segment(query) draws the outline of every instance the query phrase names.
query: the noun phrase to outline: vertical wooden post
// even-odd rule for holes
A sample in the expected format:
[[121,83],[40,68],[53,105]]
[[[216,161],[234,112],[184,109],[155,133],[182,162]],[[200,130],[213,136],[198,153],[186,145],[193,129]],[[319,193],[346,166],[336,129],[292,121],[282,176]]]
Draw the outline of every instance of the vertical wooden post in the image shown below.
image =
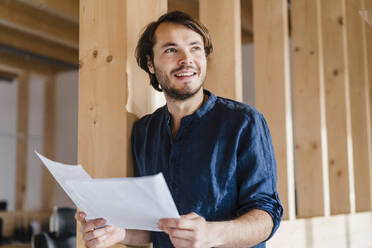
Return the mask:
[[[369,23],[365,22],[364,24],[365,46],[366,51],[365,54],[365,60],[366,66],[365,75],[367,84],[369,99],[368,108],[370,120],[368,128],[369,132],[370,154],[372,157],[372,149],[371,145],[372,139],[372,98],[372,43],[372,22]],[[363,0],[364,9],[369,10],[370,10],[370,15],[369,17],[371,21],[372,17],[372,0]],[[370,175],[370,183],[372,183],[372,163],[370,160]],[[372,191],[370,191],[370,197],[371,201],[370,203],[372,207]]]
[[[56,79],[55,75],[46,78],[44,85],[44,131],[43,150],[43,154],[47,157],[53,160],[55,159],[56,141]],[[53,198],[55,183],[51,175],[47,169],[43,165],[42,180],[42,209],[46,211],[52,210],[53,206]]]
[[127,57],[126,42],[126,1],[118,0],[103,1],[97,0],[81,0],[80,5],[80,38],[79,57],[80,61],[79,86],[78,162],[82,164],[90,175],[94,177],[114,177],[126,175],[126,159],[128,155],[127,132],[127,113],[125,107],[127,100],[127,83],[125,70]]
[[[127,1],[127,58],[128,88],[129,92],[128,97],[128,111],[135,114],[140,117],[153,111],[158,107],[155,98],[159,96],[150,84],[150,81],[148,76],[137,64],[134,54],[139,37],[147,24],[158,19],[163,14],[167,12],[167,0],[138,0],[134,1]],[[162,96],[162,93],[158,93]]]
[[370,164],[370,150],[368,140],[368,128],[369,116],[367,105],[369,101],[368,89],[365,75],[367,69],[365,61],[366,50],[365,47],[365,36],[363,30],[365,24],[358,12],[362,9],[362,1],[346,0],[346,23],[347,45],[348,79],[349,86],[352,135],[353,149],[355,197],[355,203],[356,211],[367,211],[371,209],[371,201]]
[[[126,1],[118,0],[103,1],[99,0],[80,0],[79,66],[80,65],[79,75],[78,150],[78,162],[83,165],[89,174],[93,177],[110,177],[127,176],[127,161],[130,151],[127,119],[128,114],[125,107],[127,102],[128,87],[126,73],[127,52],[126,43]],[[85,247],[81,235],[78,230],[77,241],[77,247]]]
[[199,10],[200,20],[208,29],[211,35],[214,47],[214,51],[209,58],[208,62],[207,77],[204,85],[206,89],[210,90],[217,95],[237,100],[242,102],[242,80],[241,35],[240,4],[240,0],[233,0],[229,1],[221,0],[199,0]]
[[347,99],[346,76],[348,68],[345,65],[345,16],[342,1],[336,0],[329,0],[325,1],[320,1],[321,5],[322,39],[324,57],[323,60],[324,64],[325,96],[326,118],[327,138],[328,148],[329,170],[330,202],[331,214],[349,213],[350,209],[349,165],[352,161],[350,150],[350,145],[348,145],[350,134],[350,129],[347,120]]
[[293,154],[292,119],[291,100],[289,68],[288,19],[287,8],[287,0],[253,0],[254,37],[255,55],[255,76],[256,98],[256,106],[265,116],[270,127],[277,161],[278,173],[278,187],[279,195],[284,207],[284,218],[295,219],[294,187]]
[[26,197],[27,173],[27,166],[28,144],[28,135],[29,113],[29,73],[25,71],[21,73],[18,79],[18,95],[17,118],[17,139],[16,162],[16,186],[15,184],[16,192],[16,202],[15,207],[16,211],[20,211],[24,210],[25,205],[26,201]]
[[321,114],[320,84],[321,78],[319,60],[321,55],[319,44],[318,26],[317,1],[311,0],[300,0],[292,2],[292,16],[293,64],[293,72],[294,102],[295,110],[294,114],[295,120],[296,173],[297,207],[297,217],[311,217],[324,215],[324,190],[322,164]]

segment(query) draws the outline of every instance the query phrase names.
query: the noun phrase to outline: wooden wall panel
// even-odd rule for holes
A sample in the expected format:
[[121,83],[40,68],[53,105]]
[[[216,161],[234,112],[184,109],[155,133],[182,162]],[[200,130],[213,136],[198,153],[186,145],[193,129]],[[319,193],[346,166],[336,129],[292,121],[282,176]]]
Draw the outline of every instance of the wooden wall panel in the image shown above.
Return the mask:
[[343,9],[342,1],[336,0],[329,0],[327,1],[320,1],[321,4],[322,40],[324,56],[325,94],[327,138],[328,148],[329,170],[330,201],[331,213],[334,214],[346,213],[350,212],[349,164],[351,159],[348,153],[348,135],[350,135],[347,124],[346,77],[347,69],[345,65],[345,17]]
[[255,0],[253,3],[254,37],[255,57],[255,76],[256,98],[256,107],[263,113],[266,118],[271,131],[277,161],[278,175],[278,186],[279,196],[282,202],[284,209],[284,218],[294,219],[295,215],[293,162],[292,112],[291,107],[291,94],[290,89],[289,66],[288,25],[287,0],[281,0],[274,1],[268,0]]
[[362,213],[343,215],[339,215],[327,217],[317,217],[309,219],[300,219],[292,221],[286,221],[282,222],[280,227],[274,237],[267,242],[267,247],[274,248],[280,248],[284,247],[289,248],[327,248],[331,247],[344,248],[352,248],[371,247],[372,241],[372,221],[372,212],[364,212]]
[[[44,121],[43,130],[44,134],[43,143],[43,155],[50,159],[55,160],[56,142],[56,83],[56,76],[51,76],[46,78],[44,85]],[[53,207],[55,181],[50,173],[45,166],[42,166],[43,170],[42,175],[42,210],[47,211],[52,211]]]
[[[364,28],[365,38],[365,48],[366,50],[365,55],[366,65],[366,69],[365,74],[366,72],[366,78],[369,96],[369,103],[368,107],[370,119],[369,127],[366,127],[370,130],[369,135],[370,143],[372,140],[372,98],[372,46],[372,0],[364,0],[363,3],[364,4],[363,8],[369,10],[369,17],[370,23],[365,22]],[[372,163],[370,163],[370,182],[372,182]],[[371,201],[371,206],[372,204],[372,190],[370,195]],[[371,154],[372,150],[370,150],[370,156]]]
[[127,55],[126,46],[126,28],[125,1],[117,0],[107,1],[93,0],[81,0],[80,5],[80,42],[79,57],[80,61],[79,82],[79,101],[78,148],[78,160],[92,177],[117,177],[126,175],[126,159],[128,154],[126,114],[125,108],[128,89],[125,72]]
[[365,75],[366,66],[365,59],[366,50],[364,45],[365,39],[363,32],[364,21],[358,13],[362,8],[362,0],[345,0],[347,45],[348,80],[349,86],[351,118],[353,150],[353,159],[355,194],[355,205],[356,211],[366,211],[371,210],[371,197],[370,166],[370,148],[368,142],[368,133],[367,128],[369,125],[367,106],[369,99],[368,89]]
[[296,161],[296,182],[297,204],[297,217],[306,217],[321,216],[325,214],[324,202],[324,191],[322,163],[321,115],[320,82],[321,84],[320,61],[320,49],[319,44],[317,2],[313,0],[299,0],[292,2],[291,14],[292,22],[293,79],[294,109]]
[[[97,0],[80,0],[79,62],[80,66],[79,75],[78,150],[78,161],[92,177],[122,177],[127,175],[127,164],[130,148],[128,141],[128,115],[126,109],[128,87],[125,69],[127,61],[126,25],[126,1],[118,0],[105,1]],[[78,225],[77,230],[77,247],[85,247]]]
[[199,10],[200,20],[208,29],[212,38],[214,49],[208,60],[207,76],[204,84],[205,88],[210,90],[216,95],[240,101],[242,101],[242,83],[241,32],[240,7],[240,0],[224,1],[226,0],[199,0]]
[[16,200],[15,204],[15,208],[18,212],[24,210],[26,201],[26,197],[27,173],[27,166],[28,144],[28,135],[29,113],[29,73],[26,71],[19,75],[18,82],[18,95],[17,118],[17,139],[16,162],[16,169],[15,192]]

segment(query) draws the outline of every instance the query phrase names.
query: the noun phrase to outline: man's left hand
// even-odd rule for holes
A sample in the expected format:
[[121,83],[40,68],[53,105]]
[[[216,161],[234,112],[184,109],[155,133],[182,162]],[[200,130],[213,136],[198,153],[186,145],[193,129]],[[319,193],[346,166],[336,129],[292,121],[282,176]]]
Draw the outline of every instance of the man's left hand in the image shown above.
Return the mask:
[[213,246],[212,242],[214,241],[211,230],[211,223],[208,222],[202,217],[193,212],[186,215],[182,215],[180,218],[164,219],[159,220],[158,225],[159,229],[163,231],[168,234],[173,245],[177,248],[183,247],[187,248],[194,247],[192,248],[203,247],[211,247]]

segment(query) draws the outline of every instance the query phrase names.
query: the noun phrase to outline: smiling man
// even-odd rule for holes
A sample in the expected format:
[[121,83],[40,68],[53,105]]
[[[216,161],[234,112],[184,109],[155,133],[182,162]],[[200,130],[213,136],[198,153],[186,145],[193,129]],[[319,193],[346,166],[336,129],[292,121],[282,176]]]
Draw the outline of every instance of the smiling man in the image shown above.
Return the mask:
[[79,212],[76,217],[82,224],[83,239],[88,247],[107,247],[118,242],[129,245],[144,245],[152,242],[154,248],[183,247],[265,247],[265,241],[270,238],[278,227],[282,216],[282,209],[276,189],[276,164],[270,134],[264,117],[255,109],[242,103],[216,96],[202,87],[206,76],[207,58],[212,51],[212,43],[207,29],[200,23],[184,13],[176,11],[161,16],[156,22],[150,23],[141,36],[137,46],[136,54],[138,65],[149,74],[151,84],[155,90],[163,91],[166,99],[166,105],[160,108],[152,114],[145,116],[135,123],[132,134],[132,144],[134,164],[136,176],[151,175],[162,172],[166,180],[181,217],[177,219],[159,219],[158,226],[164,232],[151,232],[136,230],[126,230],[111,226],[95,229],[105,223],[105,219],[97,219],[86,222],[84,212]]

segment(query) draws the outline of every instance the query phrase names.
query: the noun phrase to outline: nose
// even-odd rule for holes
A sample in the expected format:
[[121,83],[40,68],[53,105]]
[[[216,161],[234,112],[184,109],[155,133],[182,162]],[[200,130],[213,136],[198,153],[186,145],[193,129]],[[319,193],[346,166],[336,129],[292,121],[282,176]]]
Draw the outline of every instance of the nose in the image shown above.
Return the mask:
[[189,51],[185,50],[183,50],[180,54],[179,64],[182,65],[191,65],[193,64],[193,60],[192,56]]

